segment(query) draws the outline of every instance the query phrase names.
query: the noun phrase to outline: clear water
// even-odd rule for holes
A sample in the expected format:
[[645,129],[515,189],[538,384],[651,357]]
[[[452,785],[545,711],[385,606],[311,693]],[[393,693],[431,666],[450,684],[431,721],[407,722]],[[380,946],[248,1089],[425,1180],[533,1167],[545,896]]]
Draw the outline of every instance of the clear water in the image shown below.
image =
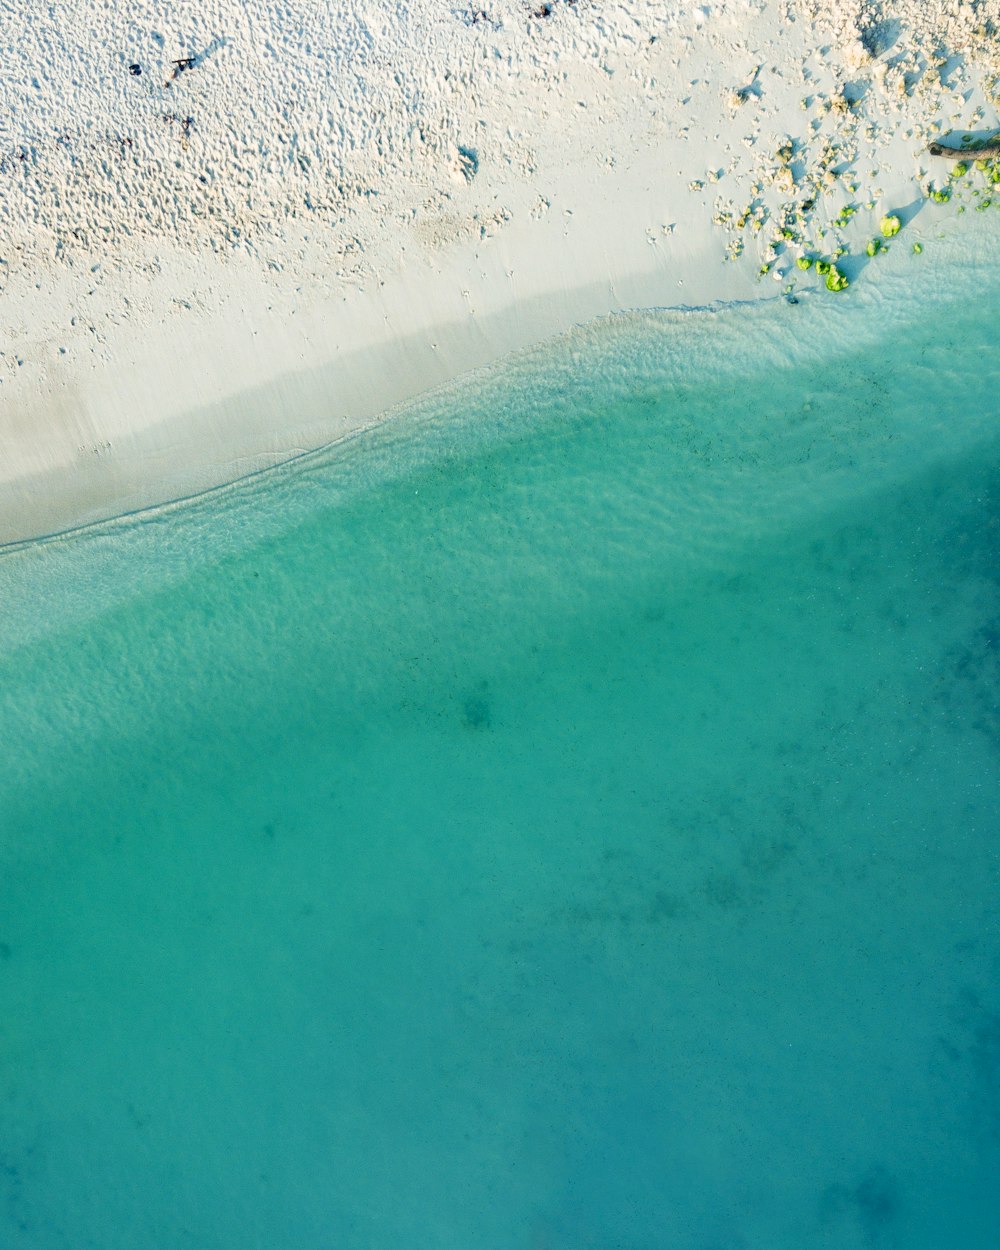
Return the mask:
[[580,332],[410,409],[391,424],[321,456],[187,505],[6,554],[0,567],[0,1245],[8,1248],[375,1250],[798,1250],[802,1247],[995,1248],[1000,1215],[1000,381],[998,268],[952,256],[835,300],[617,319]]

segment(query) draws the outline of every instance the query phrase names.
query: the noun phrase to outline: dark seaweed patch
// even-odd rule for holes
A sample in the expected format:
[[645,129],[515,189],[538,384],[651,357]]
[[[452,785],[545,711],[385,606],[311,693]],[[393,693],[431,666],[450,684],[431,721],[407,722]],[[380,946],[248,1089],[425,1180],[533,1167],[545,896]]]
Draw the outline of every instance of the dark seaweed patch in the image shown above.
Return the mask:
[[898,1186],[892,1174],[881,1164],[875,1164],[853,1185],[836,1183],[824,1190],[820,1200],[820,1215],[824,1223],[846,1220],[858,1222],[868,1241],[878,1241],[897,1218],[900,1207]]
[[[996,1143],[1000,1142],[1000,1011],[985,1002],[976,990],[966,986],[959,994],[953,1012],[955,1027],[949,1035],[938,1038],[937,1057],[947,1060],[946,1078],[951,1089],[963,1083],[967,1089],[969,1121],[975,1135]],[[960,1074],[964,1068],[964,1082]]]
[[489,730],[492,726],[492,714],[490,702],[482,695],[474,695],[465,699],[463,706],[463,723],[468,730],[481,731]]

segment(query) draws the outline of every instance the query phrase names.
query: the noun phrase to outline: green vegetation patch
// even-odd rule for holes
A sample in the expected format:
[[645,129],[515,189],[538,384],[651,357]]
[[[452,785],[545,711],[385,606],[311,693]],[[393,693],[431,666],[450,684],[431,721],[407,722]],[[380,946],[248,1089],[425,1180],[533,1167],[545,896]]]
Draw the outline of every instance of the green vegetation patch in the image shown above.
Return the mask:
[[849,285],[849,280],[841,271],[834,266],[831,266],[826,276],[826,285],[827,289],[834,292],[838,292],[846,289]]
[[833,224],[835,227],[842,228],[846,226],[851,219],[858,211],[856,206],[848,205],[843,208],[837,218],[834,219]]

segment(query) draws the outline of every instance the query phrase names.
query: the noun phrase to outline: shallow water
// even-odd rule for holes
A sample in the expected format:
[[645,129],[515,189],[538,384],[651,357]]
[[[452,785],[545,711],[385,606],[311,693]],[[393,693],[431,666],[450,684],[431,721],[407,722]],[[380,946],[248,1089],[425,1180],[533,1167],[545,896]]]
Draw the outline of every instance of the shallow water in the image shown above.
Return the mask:
[[11,553],[0,561],[0,1245],[32,1248],[523,1247],[527,1250],[792,1250],[801,1247],[994,1247],[1000,1161],[1000,444],[996,266],[949,270],[947,295],[932,264],[849,298],[619,319],[580,332],[405,411],[390,425],[302,463],[186,505]]

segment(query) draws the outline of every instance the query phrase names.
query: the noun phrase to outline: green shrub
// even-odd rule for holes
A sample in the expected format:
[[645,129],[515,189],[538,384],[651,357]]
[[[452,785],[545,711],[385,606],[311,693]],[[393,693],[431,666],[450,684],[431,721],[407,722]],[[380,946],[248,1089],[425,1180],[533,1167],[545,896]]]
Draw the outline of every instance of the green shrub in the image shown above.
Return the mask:
[[849,286],[849,282],[846,276],[834,266],[831,266],[829,273],[826,276],[826,285],[827,289],[834,292],[838,292],[845,289]]

